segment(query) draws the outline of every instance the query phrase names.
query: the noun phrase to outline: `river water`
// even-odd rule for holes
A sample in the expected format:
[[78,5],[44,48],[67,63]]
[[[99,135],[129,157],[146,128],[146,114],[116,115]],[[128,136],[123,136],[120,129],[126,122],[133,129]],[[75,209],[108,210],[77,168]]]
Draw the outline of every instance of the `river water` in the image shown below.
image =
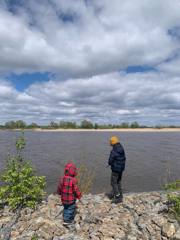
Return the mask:
[[[25,131],[25,137],[27,142],[26,149],[24,153],[25,157],[32,162],[33,166],[37,169],[38,174],[46,176],[47,182],[47,192],[50,193],[55,191],[59,177],[63,174],[63,170],[64,164],[70,160],[79,166],[84,163],[95,175],[92,190],[93,193],[107,192],[111,189],[110,184],[110,168],[106,168],[111,147],[108,145],[110,136],[117,135],[120,139],[126,153],[127,158],[126,169],[123,175],[123,186],[124,192],[136,192],[156,190],[161,189],[162,184],[166,183],[168,179],[173,180],[180,178],[180,132],[95,132],[43,132]],[[15,138],[21,134],[17,131],[0,131],[0,169],[3,169],[5,165],[5,160],[8,152],[12,154],[15,152]]]

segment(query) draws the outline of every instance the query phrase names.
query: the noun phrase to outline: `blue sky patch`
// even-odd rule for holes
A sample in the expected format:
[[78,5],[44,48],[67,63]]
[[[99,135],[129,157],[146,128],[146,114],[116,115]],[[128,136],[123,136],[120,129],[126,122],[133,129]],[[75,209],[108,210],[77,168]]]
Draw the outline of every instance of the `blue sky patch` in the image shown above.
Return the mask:
[[174,27],[168,30],[168,34],[175,38],[178,38],[176,39],[180,40],[180,26],[175,26],[177,27]]
[[7,0],[6,3],[9,13],[10,12],[14,14],[16,14],[16,12],[18,8],[18,7],[23,5],[23,0]]
[[34,83],[39,82],[45,82],[49,81],[52,76],[49,72],[42,73],[38,72],[34,73],[28,73],[17,75],[19,74],[12,74],[7,77],[7,78],[15,87],[18,91],[23,91],[27,88]]
[[71,23],[75,22],[78,18],[78,17],[77,13],[73,12],[71,12],[65,13],[60,11],[59,13],[59,11],[57,12],[56,13],[59,19],[65,23]]
[[145,72],[152,71],[156,71],[156,69],[155,68],[151,66],[143,65],[142,66],[138,65],[137,66],[135,65],[133,66],[128,66],[125,70],[126,73],[130,73]]
[[77,17],[76,14],[60,14],[59,17],[62,21],[66,23],[67,22],[74,22]]

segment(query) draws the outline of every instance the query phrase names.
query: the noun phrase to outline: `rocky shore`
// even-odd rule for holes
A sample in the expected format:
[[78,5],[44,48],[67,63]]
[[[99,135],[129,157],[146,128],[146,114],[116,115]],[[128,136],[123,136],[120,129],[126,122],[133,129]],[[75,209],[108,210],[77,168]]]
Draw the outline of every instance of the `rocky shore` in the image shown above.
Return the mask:
[[90,240],[88,239],[97,240],[149,240],[164,240],[169,239],[180,240],[180,227],[179,223],[167,214],[167,197],[165,192],[150,192],[148,193],[143,193],[125,194],[123,203],[116,205],[111,203],[111,202],[104,194],[92,195],[91,194],[83,196],[82,201],[76,204],[78,207],[74,225],[67,227],[63,226],[62,212],[63,208],[57,195],[49,195],[48,199],[37,206],[37,210],[33,210],[26,208],[15,214],[9,211],[8,207],[0,211],[0,239],[5,240],[9,239],[14,240]]

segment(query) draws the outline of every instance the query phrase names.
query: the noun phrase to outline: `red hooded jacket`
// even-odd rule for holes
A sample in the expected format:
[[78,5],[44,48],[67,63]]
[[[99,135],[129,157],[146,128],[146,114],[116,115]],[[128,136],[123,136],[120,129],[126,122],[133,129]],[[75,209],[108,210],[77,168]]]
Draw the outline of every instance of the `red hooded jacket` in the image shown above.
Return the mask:
[[63,204],[71,204],[75,203],[76,199],[80,199],[81,197],[81,193],[77,185],[77,181],[75,177],[77,174],[77,169],[73,163],[68,163],[65,167],[64,171],[64,175],[63,178],[61,178],[58,185],[57,192],[60,196],[61,194],[61,200]]

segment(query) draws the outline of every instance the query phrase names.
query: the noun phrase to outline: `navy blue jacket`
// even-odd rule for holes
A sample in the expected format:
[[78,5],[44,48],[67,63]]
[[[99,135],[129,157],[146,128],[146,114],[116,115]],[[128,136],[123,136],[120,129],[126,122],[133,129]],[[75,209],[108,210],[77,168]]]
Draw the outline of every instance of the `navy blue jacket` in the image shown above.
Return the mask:
[[118,143],[114,145],[113,144],[113,149],[111,150],[108,163],[111,167],[111,170],[114,172],[120,173],[120,172],[124,171],[125,167],[125,164],[126,158],[123,146],[119,143]]

